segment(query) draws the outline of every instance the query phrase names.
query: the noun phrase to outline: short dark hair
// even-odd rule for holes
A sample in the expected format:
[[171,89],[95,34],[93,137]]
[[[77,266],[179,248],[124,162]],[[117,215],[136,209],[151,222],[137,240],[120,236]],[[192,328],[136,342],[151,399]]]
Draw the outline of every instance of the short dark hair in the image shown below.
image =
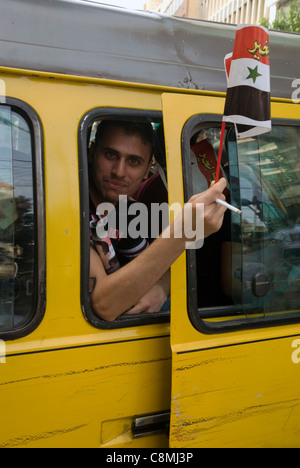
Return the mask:
[[151,147],[151,158],[155,151],[156,142],[155,133],[151,123],[120,120],[102,120],[98,126],[95,138],[95,146],[96,148],[103,137],[107,129],[114,126],[120,127],[124,130],[126,134],[131,135],[139,135],[144,143],[145,144],[149,143]]

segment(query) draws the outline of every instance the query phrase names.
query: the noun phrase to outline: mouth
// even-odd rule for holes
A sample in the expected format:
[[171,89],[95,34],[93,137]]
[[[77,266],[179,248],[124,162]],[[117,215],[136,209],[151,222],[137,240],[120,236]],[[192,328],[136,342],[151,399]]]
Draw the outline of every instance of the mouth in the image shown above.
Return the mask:
[[107,187],[108,188],[114,190],[121,191],[127,188],[128,187],[126,183],[110,179],[109,180],[105,180],[105,184]]

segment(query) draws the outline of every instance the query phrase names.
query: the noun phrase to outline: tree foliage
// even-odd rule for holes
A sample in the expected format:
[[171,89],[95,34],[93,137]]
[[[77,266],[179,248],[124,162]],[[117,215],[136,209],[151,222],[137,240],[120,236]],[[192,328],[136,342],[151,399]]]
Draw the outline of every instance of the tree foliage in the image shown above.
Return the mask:
[[271,29],[281,31],[285,31],[292,32],[300,34],[300,0],[293,0],[290,7],[287,11],[279,9],[277,13],[275,21],[271,25],[265,17],[261,21],[261,25],[262,25]]

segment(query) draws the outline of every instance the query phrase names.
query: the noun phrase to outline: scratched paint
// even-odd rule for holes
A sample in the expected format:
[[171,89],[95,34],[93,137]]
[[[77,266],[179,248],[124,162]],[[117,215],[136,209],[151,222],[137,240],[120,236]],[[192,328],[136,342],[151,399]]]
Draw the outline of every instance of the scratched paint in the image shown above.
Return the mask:
[[222,348],[174,356],[175,375],[173,377],[173,392],[177,392],[172,404],[171,447],[298,447],[300,443],[297,433],[300,428],[300,398],[298,392],[300,376],[290,358],[290,338],[282,341],[245,344],[231,348]]

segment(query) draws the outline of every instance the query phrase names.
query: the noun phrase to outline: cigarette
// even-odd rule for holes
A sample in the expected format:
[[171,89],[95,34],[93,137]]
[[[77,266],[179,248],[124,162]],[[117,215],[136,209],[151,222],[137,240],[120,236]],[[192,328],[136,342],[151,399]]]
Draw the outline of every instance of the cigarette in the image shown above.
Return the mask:
[[219,199],[217,199],[216,202],[217,203],[236,213],[240,215],[242,214],[242,211],[239,209]]

